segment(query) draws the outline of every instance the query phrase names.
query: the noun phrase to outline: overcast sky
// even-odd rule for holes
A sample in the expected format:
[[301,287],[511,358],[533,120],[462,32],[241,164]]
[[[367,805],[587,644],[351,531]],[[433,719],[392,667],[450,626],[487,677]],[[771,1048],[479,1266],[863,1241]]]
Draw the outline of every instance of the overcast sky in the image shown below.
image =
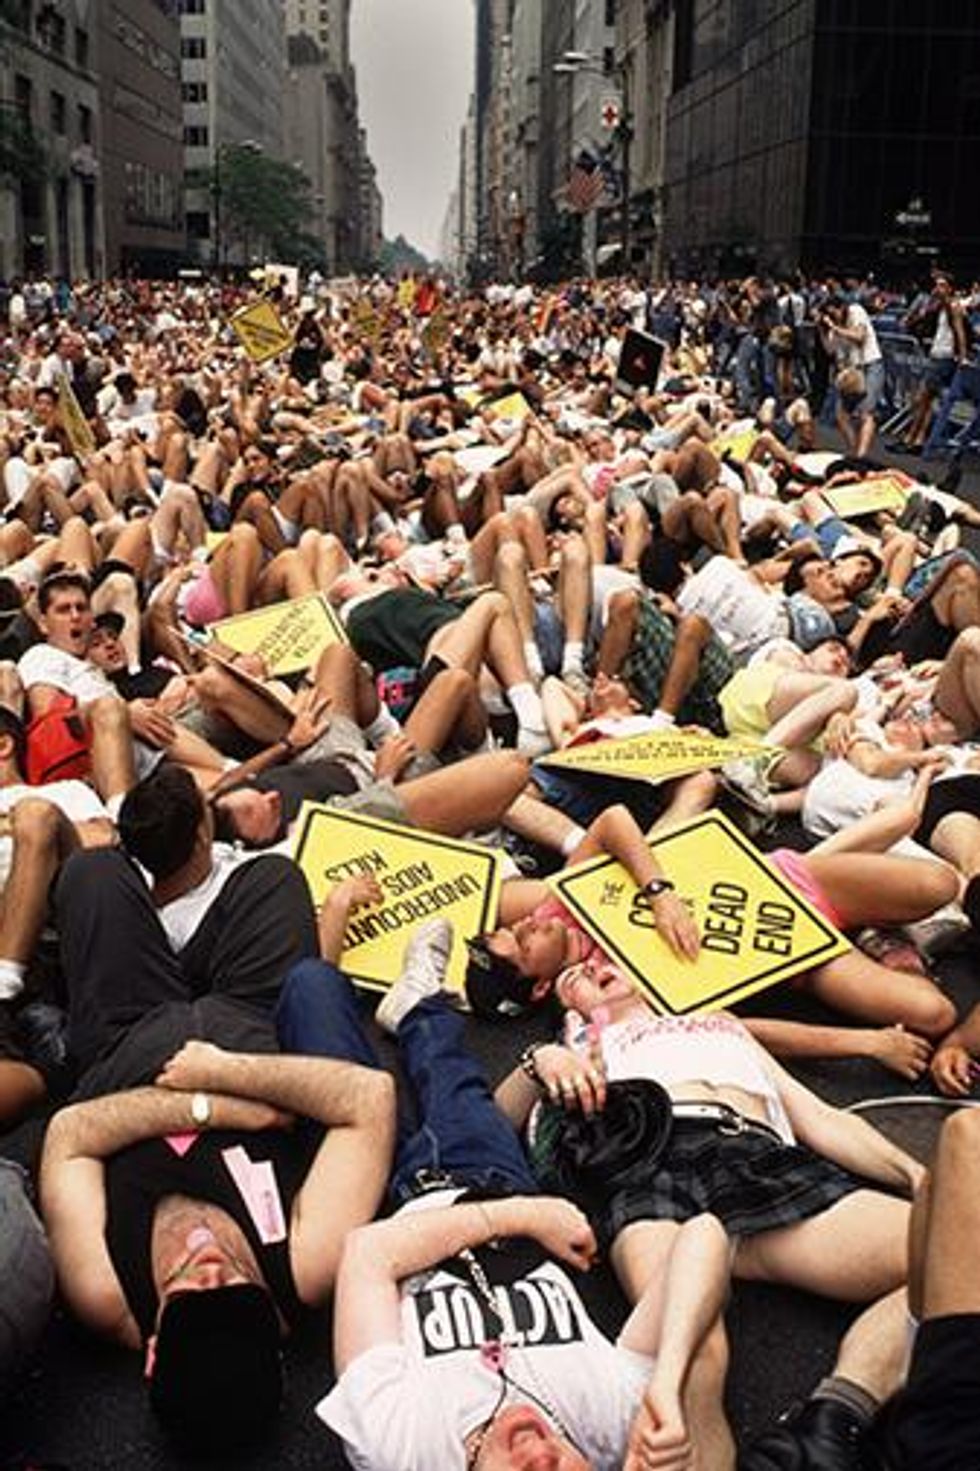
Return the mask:
[[400,233],[432,259],[438,254],[439,234],[458,168],[458,141],[474,79],[474,21],[472,0],[352,0],[351,51],[357,74],[360,120],[367,130],[369,152],[375,164],[384,201],[384,234],[390,240]]

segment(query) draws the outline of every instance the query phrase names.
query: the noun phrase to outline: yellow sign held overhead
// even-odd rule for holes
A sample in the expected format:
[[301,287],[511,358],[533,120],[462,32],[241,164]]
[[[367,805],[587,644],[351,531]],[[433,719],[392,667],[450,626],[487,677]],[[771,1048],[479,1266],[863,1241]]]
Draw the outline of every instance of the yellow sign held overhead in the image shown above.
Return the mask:
[[737,759],[776,755],[776,748],[764,746],[757,742],[674,731],[660,731],[652,734],[598,741],[570,747],[541,759],[542,766],[657,783],[694,772],[718,767]]
[[294,856],[306,877],[318,908],[335,885],[347,878],[368,873],[376,877],[384,895],[380,903],[357,910],[350,918],[340,964],[347,975],[374,989],[385,989],[401,974],[405,945],[419,926],[433,918],[444,918],[453,925],[453,944],[446,979],[447,988],[462,992],[467,962],[465,940],[488,930],[495,916],[500,884],[499,855],[488,847],[306,802],[301,810],[294,845]]
[[904,508],[912,482],[900,472],[891,472],[867,477],[859,482],[831,487],[822,491],[823,496],[831,506],[835,514],[845,519],[882,511],[899,511]]
[[693,962],[678,958],[657,933],[650,902],[616,859],[602,857],[568,869],[548,879],[549,885],[575,917],[621,968],[631,975],[658,1012],[677,1015],[722,1008],[848,951],[848,943],[720,812],[705,813],[656,838],[650,845],[663,871],[693,913],[701,941],[699,957]]
[[286,327],[272,302],[264,299],[253,302],[237,311],[228,320],[249,358],[258,365],[277,356],[293,345],[293,335]]
[[715,454],[720,457],[726,454],[732,459],[740,463],[747,461],[759,437],[759,431],[752,428],[737,433],[723,434],[716,437],[709,446]]
[[225,619],[208,626],[208,633],[212,639],[240,653],[251,653],[261,656],[270,675],[286,675],[309,670],[325,648],[335,643],[347,641],[345,632],[336,614],[322,594],[316,593]]
[[61,420],[73,454],[80,463],[96,452],[97,445],[92,429],[83,413],[73,388],[66,374],[60,371],[56,376],[59,409]]

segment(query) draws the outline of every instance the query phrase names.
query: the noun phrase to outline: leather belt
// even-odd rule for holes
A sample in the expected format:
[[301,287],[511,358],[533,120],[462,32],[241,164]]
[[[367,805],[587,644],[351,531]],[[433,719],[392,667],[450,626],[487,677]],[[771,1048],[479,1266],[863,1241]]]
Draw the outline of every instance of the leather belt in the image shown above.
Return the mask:
[[697,1101],[673,1101],[672,1112],[675,1121],[687,1121],[711,1125],[723,1133],[738,1135],[747,1132],[761,1132],[781,1143],[785,1142],[775,1128],[764,1122],[745,1116],[728,1104]]

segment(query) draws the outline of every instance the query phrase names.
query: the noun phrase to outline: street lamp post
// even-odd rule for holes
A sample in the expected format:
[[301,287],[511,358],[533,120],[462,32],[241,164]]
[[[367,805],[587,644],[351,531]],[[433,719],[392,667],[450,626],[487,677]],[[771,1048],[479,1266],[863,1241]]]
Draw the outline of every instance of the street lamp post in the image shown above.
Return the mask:
[[630,71],[628,59],[614,60],[608,67],[585,51],[565,50],[560,61],[553,63],[552,72],[569,75],[586,74],[605,77],[612,76],[619,80],[621,99],[619,120],[613,133],[620,148],[621,168],[621,219],[620,242],[623,269],[628,272],[631,252],[630,207],[631,183],[631,144],[634,136],[630,100]]

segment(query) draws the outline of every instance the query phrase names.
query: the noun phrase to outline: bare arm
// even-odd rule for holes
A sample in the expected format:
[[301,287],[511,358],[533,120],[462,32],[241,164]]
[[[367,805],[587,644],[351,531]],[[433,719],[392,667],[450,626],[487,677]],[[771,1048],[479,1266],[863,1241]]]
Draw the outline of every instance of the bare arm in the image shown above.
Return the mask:
[[845,1169],[894,1189],[913,1195],[924,1173],[923,1167],[908,1154],[891,1143],[871,1125],[857,1115],[848,1113],[824,1103],[767,1056],[767,1065],[776,1075],[777,1085],[795,1134],[801,1143]]
[[572,1204],[555,1198],[516,1197],[405,1212],[350,1232],[345,1243],[338,1277],[334,1324],[335,1365],[339,1374],[355,1359],[378,1344],[400,1341],[401,1335],[398,1282],[446,1258],[504,1236],[529,1236],[576,1267],[588,1267],[595,1250],[595,1240],[585,1217]]
[[[143,1140],[196,1129],[192,1118],[189,1093],[142,1087],[59,1110],[48,1126],[41,1163],[40,1184],[42,1210],[62,1291],[75,1314],[91,1328],[131,1348],[138,1348],[141,1336],[121,1290],[105,1241],[106,1208],[103,1161],[119,1150]],[[268,1107],[215,1096],[212,1100],[212,1127],[265,1129],[277,1119]]]
[[[641,889],[653,881],[665,877],[636,821],[625,806],[618,804],[604,809],[589,827],[584,838],[571,855],[570,862],[576,863],[604,852],[619,861]],[[683,958],[695,960],[700,948],[696,926],[687,908],[672,890],[666,890],[651,899],[650,906],[657,930],[673,951]]]
[[394,1083],[386,1072],[328,1058],[230,1053],[206,1043],[190,1042],[167,1064],[159,1080],[167,1087],[213,1087],[246,1099],[254,1099],[322,1123],[328,1130],[293,1203],[290,1227],[290,1257],[299,1298],[309,1306],[326,1300],[336,1277],[343,1240],[348,1231],[370,1219],[380,1203],[387,1180],[394,1143]]

